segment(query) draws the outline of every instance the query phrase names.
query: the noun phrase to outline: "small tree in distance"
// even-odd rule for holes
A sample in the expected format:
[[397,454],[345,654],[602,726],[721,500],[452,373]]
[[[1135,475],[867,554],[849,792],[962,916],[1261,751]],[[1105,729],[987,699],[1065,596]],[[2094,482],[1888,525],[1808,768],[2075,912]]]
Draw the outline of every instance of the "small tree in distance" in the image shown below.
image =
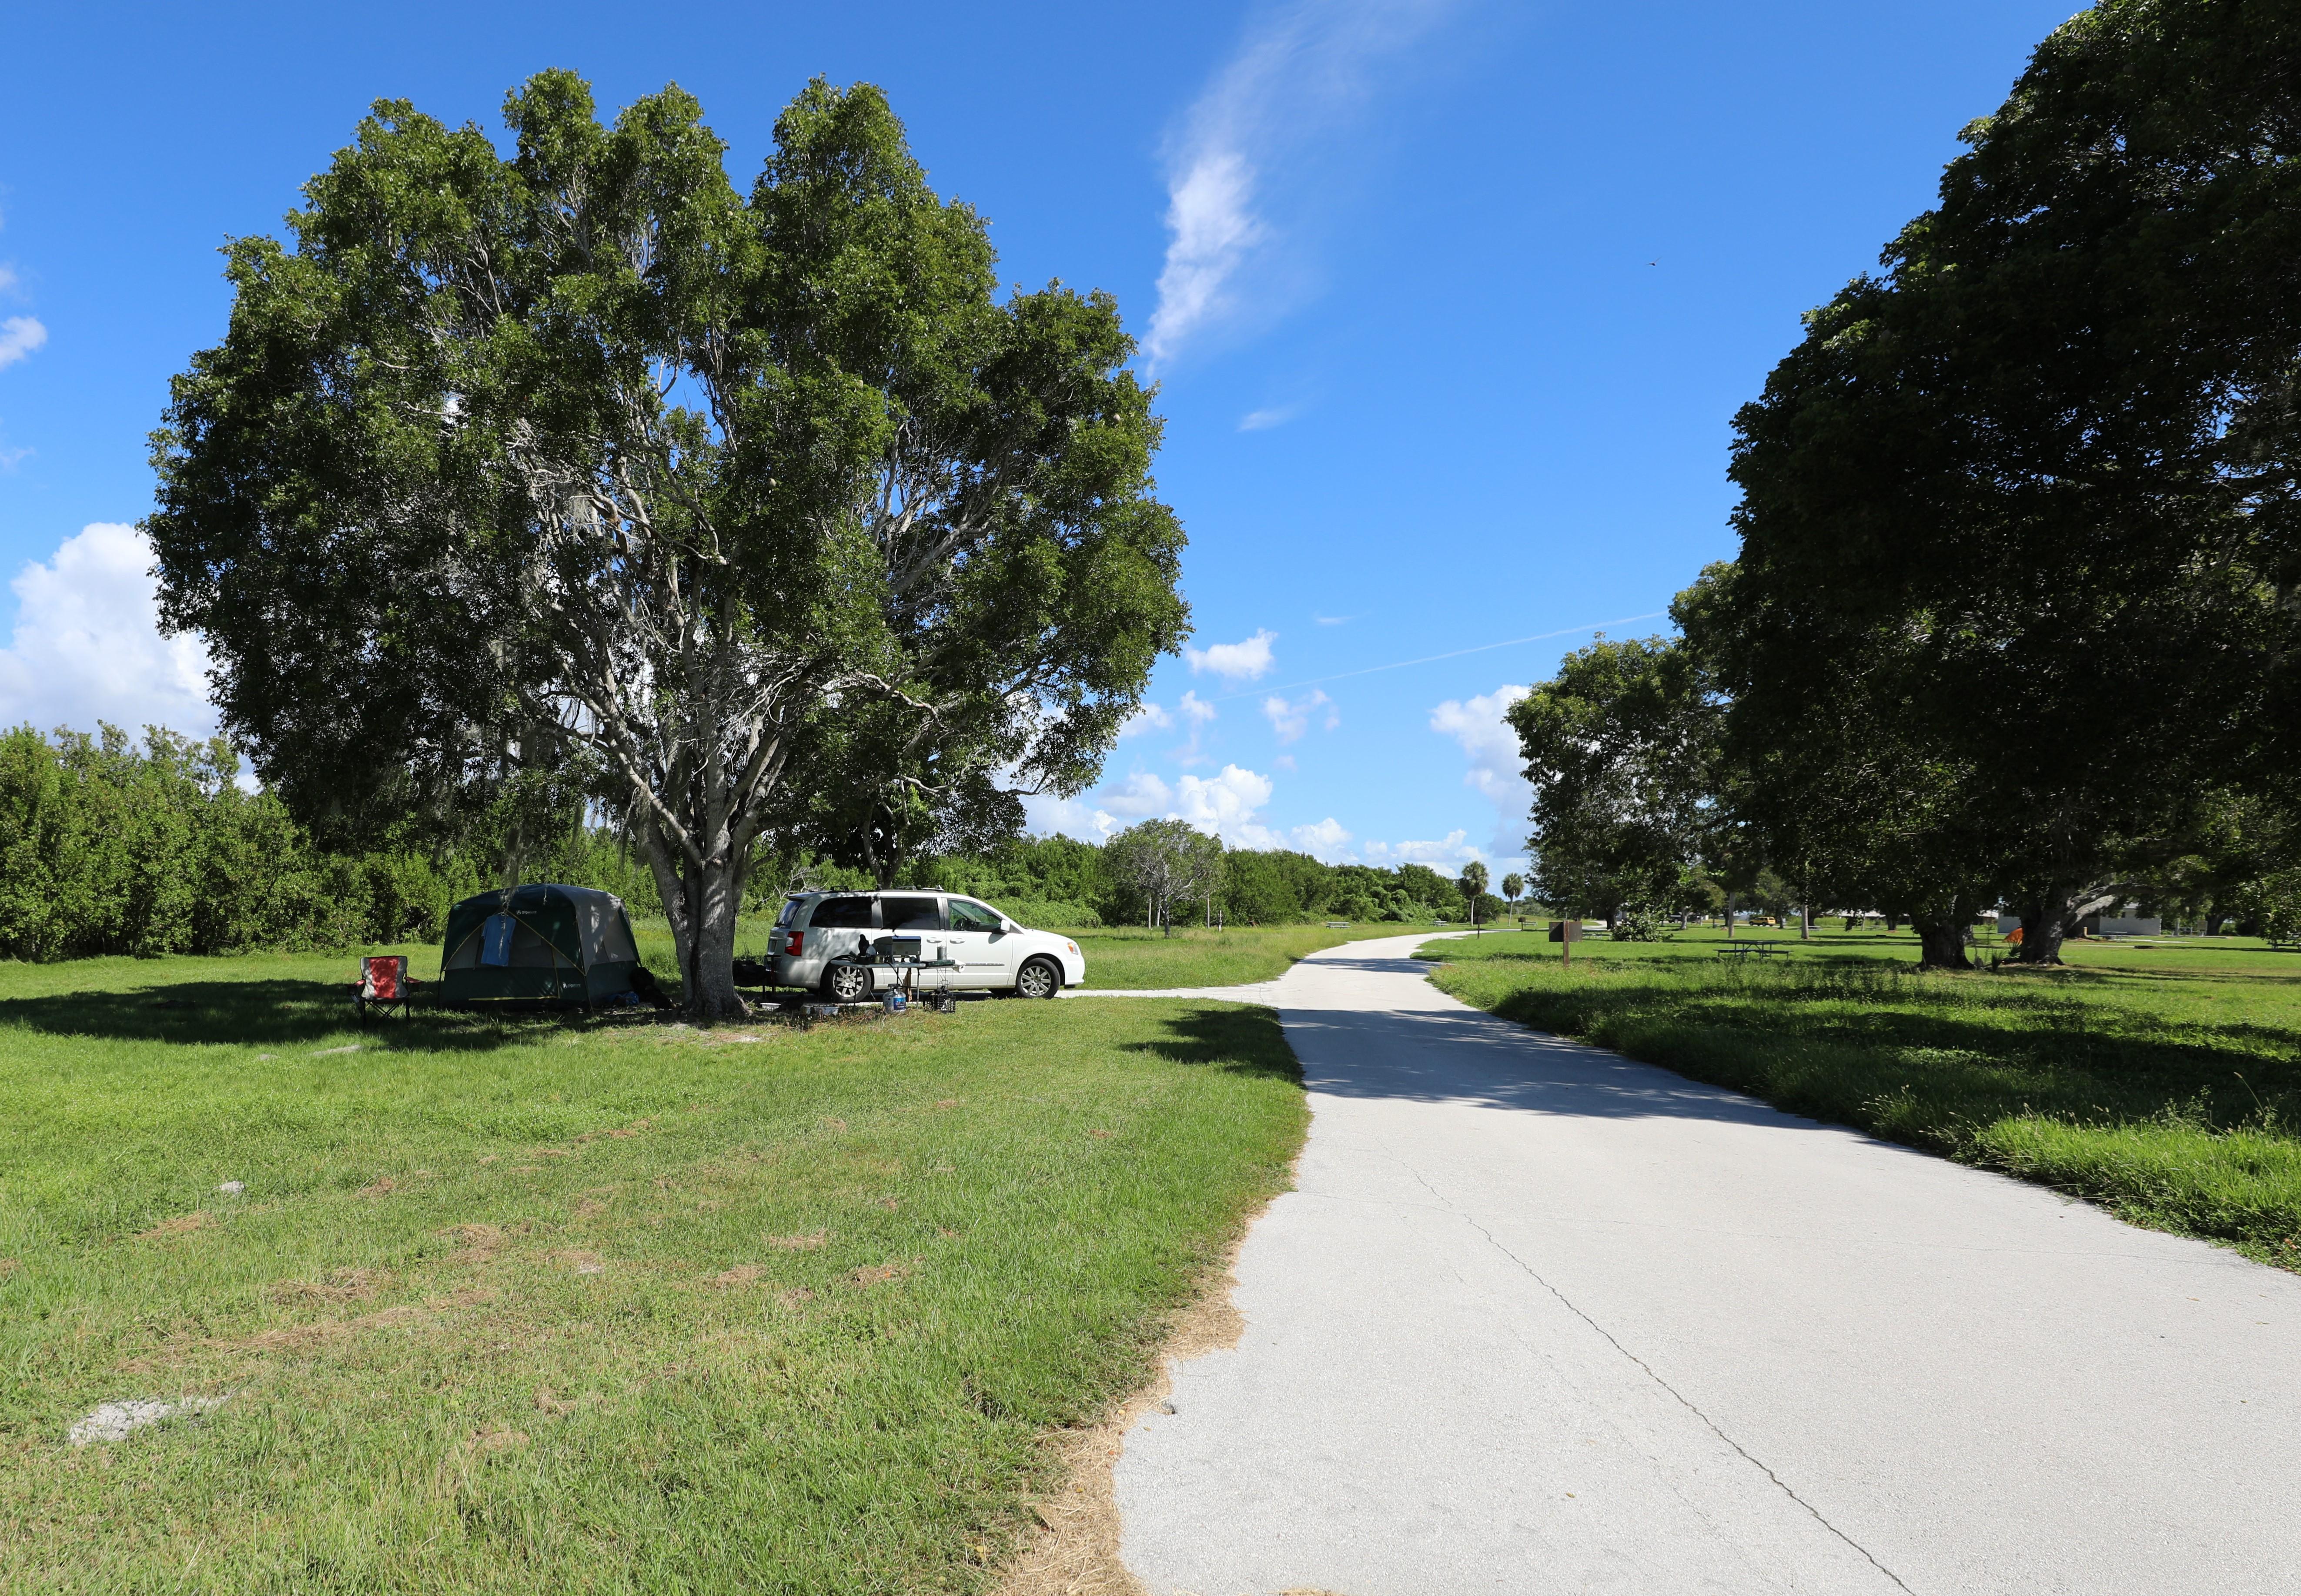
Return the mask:
[[1486,868],[1481,862],[1473,861],[1464,866],[1459,878],[1459,886],[1468,903],[1475,933],[1478,932],[1477,907],[1479,899],[1486,891],[1489,877]]
[[1502,895],[1510,907],[1510,912],[1514,920],[1518,919],[1518,902],[1525,889],[1525,880],[1519,873],[1512,873],[1505,876],[1501,884]]

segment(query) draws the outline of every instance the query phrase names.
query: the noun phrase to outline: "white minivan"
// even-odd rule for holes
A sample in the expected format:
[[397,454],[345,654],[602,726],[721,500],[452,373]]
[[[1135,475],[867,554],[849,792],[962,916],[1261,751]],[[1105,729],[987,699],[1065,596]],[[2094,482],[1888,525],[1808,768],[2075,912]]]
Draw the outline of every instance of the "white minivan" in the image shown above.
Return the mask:
[[1075,942],[1055,933],[1029,930],[979,899],[936,891],[899,890],[801,893],[787,898],[774,927],[772,973],[775,986],[820,991],[829,1001],[864,1001],[891,981],[890,971],[873,968],[874,948],[886,937],[917,938],[927,967],[917,973],[918,990],[1009,991],[1025,998],[1044,999],[1084,982],[1084,958]]

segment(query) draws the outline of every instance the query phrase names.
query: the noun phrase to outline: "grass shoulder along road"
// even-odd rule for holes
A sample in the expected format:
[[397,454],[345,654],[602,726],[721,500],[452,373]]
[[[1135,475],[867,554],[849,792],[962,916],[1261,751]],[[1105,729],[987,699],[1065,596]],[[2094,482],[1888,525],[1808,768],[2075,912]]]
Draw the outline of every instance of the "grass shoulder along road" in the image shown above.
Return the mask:
[[1087,960],[1086,990],[1146,990],[1240,984],[1276,979],[1306,955],[1350,941],[1410,933],[1421,928],[1400,924],[1370,923],[1338,928],[1313,925],[1225,928],[1176,927],[1173,937],[1139,928],[1110,928],[1062,932],[1076,940]]
[[[1146,1376],[1167,1318],[1286,1175],[1307,1120],[1291,1057],[1268,1011],[1209,1002],[1000,1003],[798,1030],[429,1015],[351,1029],[348,957],[0,965],[0,1587],[13,1590],[966,1592],[985,1587],[1057,1466],[1049,1435],[1093,1420]],[[106,1445],[71,1446],[71,1427],[106,1402],[224,1399]]]
[[1913,940],[1859,932],[1767,939],[1782,958],[1742,965],[1719,958],[1722,933],[1699,931],[1655,944],[1581,943],[1569,968],[1541,932],[1436,942],[1421,950],[1439,987],[1482,1009],[1761,1098],[1781,1107],[2048,1184],[2101,1204],[2131,1222],[2230,1243],[2260,1260],[2301,1269],[2301,957],[2254,945],[2071,946],[2068,970],[1989,973],[1918,973]]

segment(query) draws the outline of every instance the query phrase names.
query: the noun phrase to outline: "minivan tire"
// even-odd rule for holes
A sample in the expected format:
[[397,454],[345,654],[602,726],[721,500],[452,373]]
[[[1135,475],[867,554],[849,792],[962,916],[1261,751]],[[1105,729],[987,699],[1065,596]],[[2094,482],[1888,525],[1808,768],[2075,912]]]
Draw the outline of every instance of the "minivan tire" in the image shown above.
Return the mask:
[[1034,957],[1026,961],[1017,973],[1015,992],[1017,997],[1033,999],[1052,999],[1059,992],[1063,984],[1061,972],[1050,959]]
[[867,967],[852,964],[834,963],[825,972],[819,989],[826,1001],[843,1004],[866,1001],[872,997],[874,982],[871,971]]

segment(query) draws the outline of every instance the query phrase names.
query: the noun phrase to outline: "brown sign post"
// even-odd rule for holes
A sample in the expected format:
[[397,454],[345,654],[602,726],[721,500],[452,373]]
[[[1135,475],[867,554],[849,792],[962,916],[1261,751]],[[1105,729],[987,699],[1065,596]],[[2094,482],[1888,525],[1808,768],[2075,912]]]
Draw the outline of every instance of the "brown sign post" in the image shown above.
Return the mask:
[[1561,965],[1570,966],[1571,946],[1582,938],[1582,927],[1578,918],[1563,920],[1553,920],[1549,928],[1549,940],[1561,944]]

